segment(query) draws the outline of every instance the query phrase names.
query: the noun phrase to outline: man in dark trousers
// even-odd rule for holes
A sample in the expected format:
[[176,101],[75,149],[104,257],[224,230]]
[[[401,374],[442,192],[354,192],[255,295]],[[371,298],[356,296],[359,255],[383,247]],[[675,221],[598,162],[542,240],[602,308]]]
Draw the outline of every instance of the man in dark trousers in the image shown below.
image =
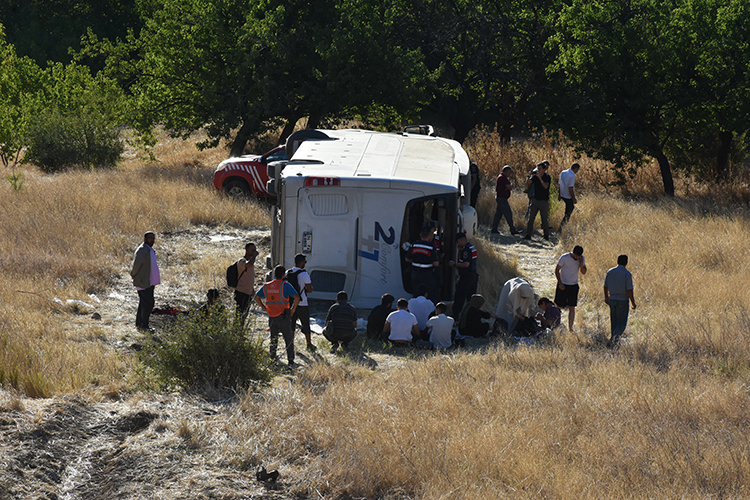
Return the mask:
[[314,291],[309,273],[304,269],[307,261],[306,255],[300,253],[295,256],[295,265],[287,274],[287,280],[295,280],[297,285],[295,288],[299,291],[300,301],[295,313],[292,318],[293,329],[296,330],[297,321],[299,321],[301,329],[306,340],[307,347],[307,351],[313,353],[316,351],[316,347],[312,344],[311,337],[310,317],[308,301],[308,294]]
[[526,186],[530,191],[530,208],[525,239],[531,239],[537,213],[540,213],[544,239],[549,241],[550,233],[548,220],[549,214],[549,189],[551,182],[551,177],[547,174],[548,167],[548,163],[542,162],[537,167],[530,175],[526,182]]
[[253,241],[245,244],[245,254],[237,262],[238,281],[234,294],[234,298],[236,305],[236,313],[242,327],[243,326],[249,311],[251,298],[254,296],[255,278],[254,263],[259,254]]
[[507,164],[498,176],[496,182],[496,209],[491,229],[491,233],[498,234],[499,232],[498,228],[501,217],[504,217],[508,224],[510,233],[513,235],[520,234],[521,231],[517,230],[514,225],[512,211],[509,203],[509,199],[512,193],[512,181],[513,169]]
[[139,303],[136,318],[136,326],[139,331],[149,331],[149,319],[155,303],[154,292],[155,286],[160,284],[160,272],[158,267],[156,254],[153,248],[155,241],[155,232],[149,231],[144,234],[144,241],[135,251],[131,272],[130,273],[139,296]]
[[618,265],[608,270],[606,274],[604,285],[604,297],[605,303],[610,307],[611,331],[611,337],[607,345],[609,348],[616,346],[627,325],[629,312],[628,307],[628,299],[630,302],[634,311],[637,307],[634,297],[632,275],[626,268],[628,261],[628,255],[619,255],[617,261]]
[[297,308],[300,298],[293,286],[283,279],[286,271],[283,266],[275,266],[274,271],[274,280],[265,283],[256,293],[254,299],[259,306],[269,314],[270,343],[270,357],[275,360],[278,343],[278,335],[282,333],[286,346],[288,363],[290,367],[296,366],[294,361],[295,357],[292,322],[291,318]]
[[324,332],[324,336],[332,343],[331,353],[334,354],[337,350],[340,344],[346,350],[350,341],[356,337],[357,315],[356,310],[352,305],[348,303],[348,295],[344,290],[337,293],[337,302],[329,308],[326,318],[326,326]]
[[477,261],[477,251],[475,247],[469,243],[464,233],[458,233],[456,236],[456,242],[458,253],[458,262],[449,261],[449,266],[455,266],[459,275],[455,290],[453,307],[452,309],[454,318],[459,317],[466,299],[477,293],[478,282]]
[[415,242],[411,247],[409,254],[405,260],[412,266],[411,275],[411,284],[412,290],[416,290],[420,284],[425,284],[428,289],[428,296],[433,302],[437,302],[439,294],[435,277],[435,270],[439,265],[439,256],[432,242],[432,238],[435,230],[433,226],[429,224],[425,224],[420,231],[420,239]]

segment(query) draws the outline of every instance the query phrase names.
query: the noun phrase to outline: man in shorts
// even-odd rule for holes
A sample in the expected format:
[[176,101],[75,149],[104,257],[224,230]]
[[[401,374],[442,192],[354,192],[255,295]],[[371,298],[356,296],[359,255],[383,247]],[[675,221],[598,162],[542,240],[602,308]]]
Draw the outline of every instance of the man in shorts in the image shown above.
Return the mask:
[[568,307],[568,327],[572,332],[575,318],[575,308],[577,304],[579,289],[578,281],[579,273],[586,274],[587,270],[586,264],[583,255],[583,249],[580,245],[576,245],[572,251],[561,256],[555,268],[555,273],[557,280],[557,286],[554,301],[557,306],[561,308]]

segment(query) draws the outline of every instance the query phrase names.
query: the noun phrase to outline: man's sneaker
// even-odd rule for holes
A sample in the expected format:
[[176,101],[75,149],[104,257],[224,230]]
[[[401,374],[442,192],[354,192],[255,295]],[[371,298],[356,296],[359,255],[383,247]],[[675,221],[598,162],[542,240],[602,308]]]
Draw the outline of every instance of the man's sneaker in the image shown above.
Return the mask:
[[307,346],[307,351],[311,353],[315,353],[317,351],[317,347],[310,343],[308,343]]
[[299,366],[299,364],[294,361],[289,361],[288,363],[288,367],[291,368],[295,368]]
[[335,354],[339,346],[337,345],[339,344],[333,344],[332,347],[330,351],[331,354]]
[[518,235],[522,234],[522,231],[516,230],[511,231],[511,234],[514,235]]

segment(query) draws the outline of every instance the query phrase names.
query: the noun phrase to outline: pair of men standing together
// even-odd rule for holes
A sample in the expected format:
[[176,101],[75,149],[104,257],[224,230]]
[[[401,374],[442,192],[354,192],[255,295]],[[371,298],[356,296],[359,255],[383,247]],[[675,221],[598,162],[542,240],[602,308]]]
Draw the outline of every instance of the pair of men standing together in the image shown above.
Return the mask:
[[[549,190],[552,180],[548,173],[549,163],[545,160],[537,165],[526,180],[526,191],[530,197],[527,212],[527,227],[525,239],[530,239],[533,232],[534,222],[538,213],[540,214],[544,239],[548,240],[550,236],[548,217],[549,213]],[[498,176],[496,183],[496,202],[497,206],[491,229],[491,233],[499,233],[498,228],[501,217],[505,218],[512,236],[521,233],[514,225],[509,199],[512,192],[512,182],[513,172],[512,167],[506,165]],[[566,209],[559,230],[568,222],[577,202],[574,185],[576,175],[581,166],[575,162],[570,168],[561,172],[559,186],[558,199],[564,201]]]

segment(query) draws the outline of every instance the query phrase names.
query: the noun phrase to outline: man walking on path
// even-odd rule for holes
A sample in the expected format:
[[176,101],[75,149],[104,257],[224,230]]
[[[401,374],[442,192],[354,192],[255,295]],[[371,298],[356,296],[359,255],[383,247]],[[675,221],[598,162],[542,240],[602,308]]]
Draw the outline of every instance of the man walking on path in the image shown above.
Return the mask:
[[558,200],[564,201],[565,205],[565,213],[560,225],[559,231],[561,232],[564,225],[568,222],[577,202],[574,186],[575,182],[575,178],[581,166],[578,163],[573,163],[573,165],[568,169],[561,172],[559,179],[559,189]]
[[139,296],[139,303],[136,318],[136,326],[139,331],[148,331],[150,315],[153,309],[155,302],[154,294],[155,286],[160,284],[160,271],[158,267],[156,254],[153,248],[155,241],[155,232],[149,231],[144,234],[144,241],[135,251],[131,272],[130,273]]
[[586,274],[587,269],[583,255],[583,248],[577,244],[572,251],[562,255],[559,260],[555,269],[555,273],[557,280],[557,284],[554,302],[561,308],[568,307],[568,327],[572,332],[575,318],[575,308],[577,304],[579,289],[578,281],[579,273]]
[[295,355],[292,323],[291,318],[297,308],[300,298],[292,285],[283,279],[286,271],[284,267],[279,265],[274,268],[274,280],[265,283],[256,293],[254,299],[259,306],[269,314],[270,343],[270,357],[275,360],[278,343],[278,335],[282,333],[286,346],[288,365],[291,367],[295,366]]
[[513,172],[512,168],[506,164],[498,176],[496,182],[496,209],[490,233],[499,234],[498,226],[502,215],[508,223],[510,233],[514,235],[521,233],[514,227],[512,211],[509,202],[509,198],[512,192],[512,185],[511,180]]
[[312,344],[311,337],[310,317],[308,301],[308,294],[314,291],[309,273],[304,269],[306,264],[306,256],[300,253],[295,256],[295,265],[287,274],[287,280],[296,280],[297,285],[294,289],[299,290],[300,301],[295,313],[292,318],[292,327],[295,331],[298,320],[301,326],[301,330],[306,339],[307,351],[313,353],[316,351],[316,347]]
[[537,213],[540,213],[544,239],[549,241],[550,231],[548,222],[549,210],[549,189],[551,182],[551,178],[547,173],[549,165],[545,162],[541,162],[526,181],[526,186],[530,193],[530,207],[527,227],[525,239],[530,240],[534,229],[534,223]]
[[255,293],[255,277],[254,264],[258,254],[255,243],[249,242],[245,246],[245,255],[237,261],[237,267],[238,279],[234,294],[234,298],[236,305],[236,312],[240,321],[240,326],[243,326],[249,311],[250,302]]
[[632,275],[626,268],[628,261],[628,256],[623,254],[618,257],[617,261],[618,265],[612,268],[607,271],[604,283],[604,297],[605,303],[610,307],[611,331],[611,337],[607,345],[609,348],[616,346],[627,325],[629,311],[628,310],[628,299],[632,305],[632,308],[635,312],[637,306],[634,299],[633,288]]

